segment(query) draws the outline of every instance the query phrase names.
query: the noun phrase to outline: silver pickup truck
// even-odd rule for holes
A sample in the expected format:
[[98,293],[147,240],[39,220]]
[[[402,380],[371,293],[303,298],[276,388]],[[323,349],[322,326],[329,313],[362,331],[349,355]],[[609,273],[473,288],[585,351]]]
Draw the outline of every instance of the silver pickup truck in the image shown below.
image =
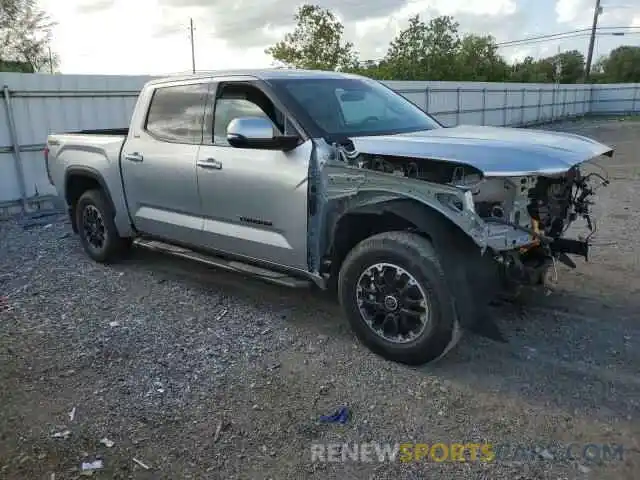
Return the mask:
[[558,261],[575,268],[571,255],[587,257],[589,240],[564,238],[567,227],[579,217],[591,227],[590,212],[595,179],[606,180],[596,173],[584,173],[584,165],[595,158],[613,155],[612,148],[581,136],[536,130],[472,126],[445,127],[409,101],[377,81],[358,76],[324,71],[277,70],[226,72],[150,81],[142,89],[128,129],[77,132],[49,135],[45,155],[49,178],[68,206],[72,225],[88,255],[97,262],[114,262],[135,244],[293,287],[315,286],[336,291],[344,312],[358,338],[373,351],[399,363],[420,364],[439,358],[453,347],[465,329],[503,340],[486,306],[498,294],[528,287],[545,292]]

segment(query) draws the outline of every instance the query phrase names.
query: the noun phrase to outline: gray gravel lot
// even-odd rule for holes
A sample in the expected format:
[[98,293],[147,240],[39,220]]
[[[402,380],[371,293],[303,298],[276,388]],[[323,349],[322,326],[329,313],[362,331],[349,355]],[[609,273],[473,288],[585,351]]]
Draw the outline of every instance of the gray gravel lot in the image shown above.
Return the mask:
[[[140,250],[123,264],[107,267],[90,262],[63,216],[47,225],[26,229],[17,221],[0,222],[0,314],[0,479],[79,479],[81,462],[102,458],[104,466],[94,478],[176,479],[397,478],[470,479],[639,479],[640,327],[640,194],[636,192],[640,177],[640,122],[578,121],[552,127],[594,136],[616,147],[618,153],[607,167],[613,184],[601,191],[598,205],[599,229],[590,263],[578,262],[578,271],[560,270],[560,290],[525,309],[510,305],[493,310],[510,343],[504,345],[468,334],[443,361],[415,369],[384,361],[356,343],[333,300],[322,293],[293,291]],[[513,446],[494,462],[370,462],[323,463],[310,461],[312,442],[488,443]],[[624,445],[623,459],[589,460],[575,447],[576,458],[568,458],[561,447],[569,444]],[[347,425],[319,425],[317,418],[347,404],[353,413]],[[511,450],[517,445],[544,448],[528,460]],[[99,443],[104,436],[115,442],[111,449]],[[69,430],[67,438],[54,438],[52,434]]]

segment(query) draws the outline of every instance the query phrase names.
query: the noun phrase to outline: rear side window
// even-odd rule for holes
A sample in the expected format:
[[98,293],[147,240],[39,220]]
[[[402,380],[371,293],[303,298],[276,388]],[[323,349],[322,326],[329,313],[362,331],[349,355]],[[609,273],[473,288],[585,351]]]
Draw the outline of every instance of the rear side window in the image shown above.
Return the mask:
[[152,135],[162,140],[179,143],[201,143],[208,83],[164,87],[160,87],[155,90],[150,105],[145,128]]

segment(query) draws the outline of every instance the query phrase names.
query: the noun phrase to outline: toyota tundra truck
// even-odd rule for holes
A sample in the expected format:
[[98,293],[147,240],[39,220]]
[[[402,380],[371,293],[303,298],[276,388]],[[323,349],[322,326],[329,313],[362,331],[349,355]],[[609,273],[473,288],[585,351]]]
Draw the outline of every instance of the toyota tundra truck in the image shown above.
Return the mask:
[[295,288],[308,287],[333,290],[356,336],[373,351],[390,360],[408,364],[422,364],[444,356],[466,330],[479,331],[500,340],[505,338],[492,320],[487,304],[497,295],[532,288],[541,293],[549,288],[559,262],[575,268],[574,256],[588,257],[589,237],[566,238],[567,228],[577,219],[593,230],[591,212],[594,189],[607,180],[600,174],[584,170],[593,160],[614,155],[612,148],[582,136],[539,130],[482,126],[444,126],[408,100],[376,80],[331,71],[269,70],[212,73],[152,80],[142,88],[128,128],[51,134],[44,153],[50,180],[68,206],[72,227],[88,256],[99,263],[117,262],[134,244]]

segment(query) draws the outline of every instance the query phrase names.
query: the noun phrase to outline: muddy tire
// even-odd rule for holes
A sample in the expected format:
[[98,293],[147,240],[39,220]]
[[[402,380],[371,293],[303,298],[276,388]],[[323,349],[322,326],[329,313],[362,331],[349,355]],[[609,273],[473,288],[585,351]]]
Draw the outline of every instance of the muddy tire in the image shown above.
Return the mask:
[[363,240],[348,254],[341,267],[338,280],[338,292],[341,305],[357,337],[371,350],[389,360],[411,365],[419,365],[438,359],[451,349],[460,337],[452,295],[448,288],[440,262],[432,245],[429,240],[417,234],[408,232],[386,232]]
[[99,263],[110,263],[120,260],[129,250],[131,246],[131,239],[119,237],[114,221],[114,212],[104,193],[98,189],[84,192],[79,199],[75,208],[75,218],[82,247],[90,258]]

